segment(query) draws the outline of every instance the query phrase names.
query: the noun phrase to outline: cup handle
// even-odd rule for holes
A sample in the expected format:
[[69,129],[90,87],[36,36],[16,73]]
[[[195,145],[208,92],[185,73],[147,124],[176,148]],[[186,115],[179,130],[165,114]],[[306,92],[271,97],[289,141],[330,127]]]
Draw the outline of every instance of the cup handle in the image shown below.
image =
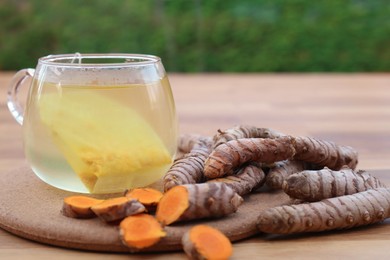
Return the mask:
[[35,76],[34,75],[35,69],[27,68],[29,69],[23,69],[17,72],[13,77],[8,88],[7,98],[8,98],[7,104],[9,110],[17,122],[22,125],[23,123],[23,112],[24,114],[23,108],[20,103],[18,99],[18,93],[23,83],[27,78]]

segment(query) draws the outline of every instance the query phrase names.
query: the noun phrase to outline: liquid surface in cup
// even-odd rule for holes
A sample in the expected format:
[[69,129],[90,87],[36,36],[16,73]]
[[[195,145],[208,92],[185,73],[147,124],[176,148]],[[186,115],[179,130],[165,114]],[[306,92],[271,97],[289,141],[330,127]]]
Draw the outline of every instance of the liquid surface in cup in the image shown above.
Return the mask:
[[91,85],[86,86],[64,85],[34,81],[26,115],[26,120],[23,125],[26,156],[36,174],[44,181],[56,187],[77,192],[101,193],[122,192],[126,189],[148,185],[160,179],[170,167],[176,150],[177,131],[176,126],[175,110],[168,80],[165,78],[160,81],[150,84],[134,84],[113,86]]

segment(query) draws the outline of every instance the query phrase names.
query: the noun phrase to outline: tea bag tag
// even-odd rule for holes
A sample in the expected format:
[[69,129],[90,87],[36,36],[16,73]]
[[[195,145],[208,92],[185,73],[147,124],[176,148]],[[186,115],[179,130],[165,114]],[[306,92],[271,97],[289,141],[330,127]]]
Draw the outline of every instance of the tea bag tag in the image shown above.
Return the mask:
[[72,60],[71,61],[72,64],[75,63],[76,59],[78,60],[78,64],[81,64],[81,58],[82,60],[81,55],[79,52],[76,52]]

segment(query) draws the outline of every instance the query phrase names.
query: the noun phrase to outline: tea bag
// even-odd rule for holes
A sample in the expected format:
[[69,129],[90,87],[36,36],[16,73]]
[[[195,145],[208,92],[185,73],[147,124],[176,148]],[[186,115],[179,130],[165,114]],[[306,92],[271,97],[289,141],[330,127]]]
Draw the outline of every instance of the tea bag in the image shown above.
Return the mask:
[[54,143],[62,153],[72,168],[78,175],[81,180],[91,193],[108,193],[151,184],[162,177],[156,172],[162,172],[161,168],[168,169],[172,161],[171,156],[158,136],[147,122],[135,111],[124,104],[113,100],[95,91],[79,91],[75,88],[63,88],[61,95],[57,93],[44,93],[40,98],[39,102],[40,116],[42,121],[50,130]]

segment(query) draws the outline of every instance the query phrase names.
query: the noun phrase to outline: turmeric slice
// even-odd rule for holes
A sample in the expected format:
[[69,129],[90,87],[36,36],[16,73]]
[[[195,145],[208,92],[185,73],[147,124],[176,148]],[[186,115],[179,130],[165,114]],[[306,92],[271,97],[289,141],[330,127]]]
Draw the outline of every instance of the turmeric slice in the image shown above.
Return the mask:
[[287,205],[270,208],[262,212],[259,216],[257,224],[258,230],[266,233],[285,234],[307,232],[315,232],[338,229],[344,229],[376,223],[390,217],[390,190],[386,188],[379,188],[361,192],[351,195],[347,195],[333,198],[325,199],[321,201],[288,206]]
[[191,259],[216,259],[221,260],[228,259],[232,254],[233,250],[232,245],[229,239],[221,232],[219,230],[207,225],[197,225],[188,230],[182,238],[183,249],[187,255]]
[[144,205],[149,212],[154,211],[163,195],[163,193],[158,190],[151,188],[136,188],[126,192],[125,195],[126,197],[138,200],[140,203]]
[[308,170],[290,175],[283,184],[283,189],[289,196],[293,198],[311,202],[333,197],[348,195],[375,188],[386,187],[377,178],[364,171],[355,172],[351,169],[347,167],[343,167],[340,171],[333,171],[326,167],[324,169],[316,171]]
[[124,197],[116,197],[118,198],[113,198],[105,200],[102,202],[91,207],[91,210],[102,220],[106,222],[111,222],[115,221],[120,220],[128,216],[140,213],[145,212],[145,207],[138,200],[130,198]]
[[159,202],[156,213],[156,218],[164,225],[168,225],[175,222],[195,219],[208,218],[216,218],[228,215],[237,211],[238,207],[243,201],[242,197],[240,196],[224,183],[219,182],[209,183],[191,184],[176,186],[166,192]]
[[130,216],[121,221],[120,226],[119,224],[121,241],[127,246],[134,249],[141,249],[149,247],[157,243],[161,238],[166,236],[166,234],[159,222],[151,215],[145,214],[137,214],[139,215]]
[[62,210],[62,214],[68,217],[77,218],[91,218],[96,217],[95,213],[91,210],[91,207],[102,202],[104,200],[101,200],[85,196],[71,196],[65,198],[63,204]]

